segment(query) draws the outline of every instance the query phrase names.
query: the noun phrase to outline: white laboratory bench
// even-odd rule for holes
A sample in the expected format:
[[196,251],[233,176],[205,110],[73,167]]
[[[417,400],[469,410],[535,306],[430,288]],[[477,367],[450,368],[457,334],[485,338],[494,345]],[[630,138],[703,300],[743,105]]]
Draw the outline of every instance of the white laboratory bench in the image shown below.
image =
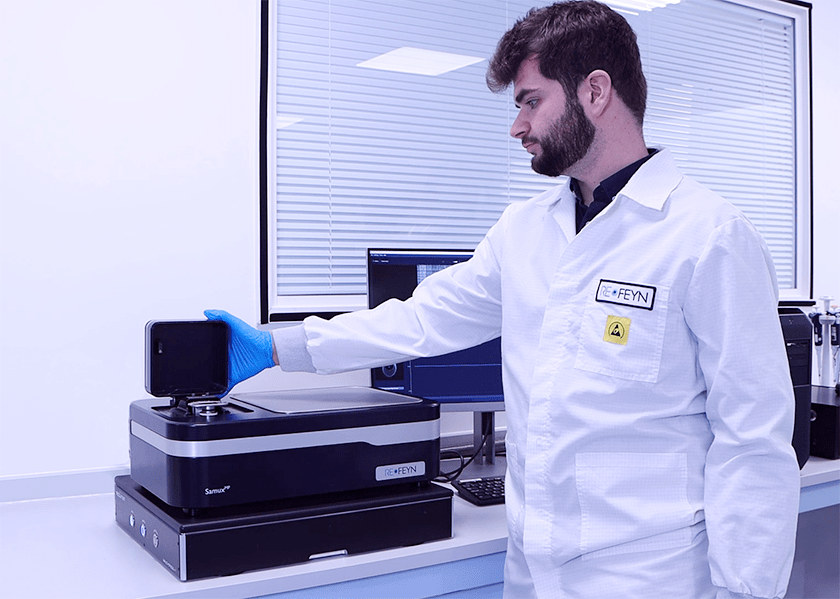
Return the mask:
[[[453,538],[440,541],[367,554],[328,558],[297,565],[206,580],[179,582],[115,524],[113,491],[102,487],[91,493],[51,498],[38,479],[0,481],[0,598],[5,599],[99,599],[175,598],[228,599],[269,596],[281,599],[380,597],[430,598],[449,594],[459,599],[500,597],[506,537],[504,505],[476,507],[455,496]],[[802,470],[801,513],[840,503],[840,460],[831,461],[812,457]],[[33,489],[37,498],[25,498],[25,488]],[[112,472],[98,476],[100,488]]]

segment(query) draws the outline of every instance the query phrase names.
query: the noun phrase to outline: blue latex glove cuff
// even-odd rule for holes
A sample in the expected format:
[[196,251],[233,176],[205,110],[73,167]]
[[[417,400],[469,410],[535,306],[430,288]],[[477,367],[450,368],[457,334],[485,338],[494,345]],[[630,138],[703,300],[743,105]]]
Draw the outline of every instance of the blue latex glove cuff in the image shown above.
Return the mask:
[[222,310],[208,310],[204,312],[208,320],[223,321],[228,324],[230,331],[230,338],[228,347],[229,359],[229,384],[228,391],[238,383],[251,377],[265,369],[274,366],[272,334],[265,331],[260,331],[241,320]]

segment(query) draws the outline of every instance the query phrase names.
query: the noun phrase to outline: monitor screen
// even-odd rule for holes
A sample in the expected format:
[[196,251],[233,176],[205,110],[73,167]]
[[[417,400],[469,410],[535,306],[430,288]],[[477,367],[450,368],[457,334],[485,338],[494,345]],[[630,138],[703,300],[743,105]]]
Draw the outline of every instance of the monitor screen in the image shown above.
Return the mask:
[[[503,410],[500,337],[478,346],[444,355],[430,358],[421,358],[373,369],[371,375],[372,387],[439,401],[444,409]],[[473,255],[471,250],[379,249],[369,249],[367,256],[368,302],[370,309],[392,298],[404,300],[409,298],[418,284],[427,276],[454,264],[468,260]],[[493,405],[479,405],[500,402]]]

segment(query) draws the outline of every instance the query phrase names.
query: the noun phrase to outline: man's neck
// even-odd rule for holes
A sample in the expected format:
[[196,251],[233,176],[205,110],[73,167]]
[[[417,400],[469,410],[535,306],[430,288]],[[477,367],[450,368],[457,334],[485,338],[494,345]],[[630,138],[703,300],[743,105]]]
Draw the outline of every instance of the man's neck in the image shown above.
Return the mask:
[[567,174],[576,179],[585,205],[589,206],[593,200],[593,193],[600,183],[625,167],[647,156],[648,151],[642,135],[626,135],[608,142],[596,140],[587,156],[571,167]]

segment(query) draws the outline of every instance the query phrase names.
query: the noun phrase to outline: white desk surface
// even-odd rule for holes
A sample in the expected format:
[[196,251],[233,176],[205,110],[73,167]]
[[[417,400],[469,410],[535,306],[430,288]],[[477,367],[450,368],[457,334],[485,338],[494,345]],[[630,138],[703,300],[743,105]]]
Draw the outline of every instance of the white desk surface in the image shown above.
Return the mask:
[[[227,577],[181,583],[115,524],[113,492],[42,499],[0,502],[0,599],[98,598],[121,599],[177,597],[202,599],[256,597],[373,577],[379,577],[474,558],[490,558],[493,571],[498,570],[506,544],[506,526],[503,505],[476,507],[455,496],[453,537],[446,540],[367,554],[323,559],[314,562]],[[811,458],[802,471],[803,512],[840,502],[840,462]],[[413,584],[418,577],[411,575],[397,582]],[[402,586],[408,596],[427,596]],[[474,586],[490,582],[479,579]]]
[[187,582],[180,582],[115,524],[113,492],[93,495],[0,503],[0,599],[69,599],[177,597],[226,598],[253,597],[383,575],[502,552],[506,549],[506,526],[503,505],[476,507],[455,496],[453,538],[421,545],[365,554],[323,559],[308,563],[227,577]]

